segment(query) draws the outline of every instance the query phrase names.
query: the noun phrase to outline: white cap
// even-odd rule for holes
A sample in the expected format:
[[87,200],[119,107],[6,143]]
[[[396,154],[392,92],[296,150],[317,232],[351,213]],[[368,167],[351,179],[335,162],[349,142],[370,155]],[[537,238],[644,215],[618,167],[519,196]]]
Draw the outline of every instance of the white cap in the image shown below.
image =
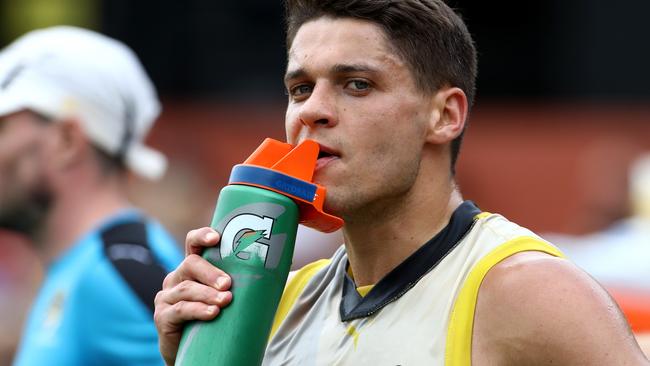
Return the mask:
[[85,132],[98,148],[113,156],[121,156],[127,167],[136,173],[147,178],[158,179],[166,170],[166,159],[161,153],[145,146],[143,140],[161,111],[154,87],[133,51],[120,42],[92,31],[66,26],[59,26],[30,32],[17,40],[0,52],[0,116],[6,115],[27,109],[53,119],[75,118],[81,122]]

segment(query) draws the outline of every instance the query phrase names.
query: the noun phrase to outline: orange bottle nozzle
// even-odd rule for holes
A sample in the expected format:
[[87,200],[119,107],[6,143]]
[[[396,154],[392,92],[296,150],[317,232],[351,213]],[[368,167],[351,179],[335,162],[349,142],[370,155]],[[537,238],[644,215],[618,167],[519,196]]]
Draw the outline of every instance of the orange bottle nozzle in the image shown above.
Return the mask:
[[291,151],[292,147],[290,144],[281,142],[267,137],[262,143],[242,164],[253,165],[270,168],[278,161]]
[[268,138],[242,163],[234,167],[229,184],[240,184],[260,187],[271,190],[292,198],[298,204],[300,211],[300,222],[306,226],[325,232],[335,231],[343,225],[343,219],[324,212],[323,207],[326,194],[326,188],[312,182],[313,175],[319,152],[319,144],[312,140],[306,140],[295,146]]

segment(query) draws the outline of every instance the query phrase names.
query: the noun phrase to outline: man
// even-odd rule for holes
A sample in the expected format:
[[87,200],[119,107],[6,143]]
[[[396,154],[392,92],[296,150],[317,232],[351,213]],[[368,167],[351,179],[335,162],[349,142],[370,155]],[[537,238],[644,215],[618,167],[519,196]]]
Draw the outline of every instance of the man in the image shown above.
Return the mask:
[[157,337],[153,321],[153,300],[166,273],[177,265],[182,259],[172,239],[161,226],[131,206],[126,195],[127,169],[149,178],[156,178],[164,172],[165,160],[161,154],[144,146],[142,140],[158,115],[160,107],[152,84],[133,52],[120,42],[90,31],[69,27],[56,27],[30,32],[0,52],[0,227],[19,231],[31,236],[47,266],[44,282],[31,309],[14,365],[128,365],[163,364],[157,349]]
[[[345,245],[328,260],[316,262],[295,273],[289,281],[279,307],[263,363],[269,365],[525,365],[548,364],[625,365],[647,364],[615,303],[598,284],[567,261],[557,249],[529,231],[495,214],[480,211],[472,202],[463,200],[454,180],[454,167],[474,91],[476,56],[471,38],[461,19],[440,0],[360,1],[288,0],[287,5],[288,64],[285,79],[289,97],[285,123],[288,143],[295,144],[308,138],[318,141],[322,148],[314,179],[327,188],[326,210],[343,218]],[[162,354],[169,365],[174,362],[184,321],[213,319],[232,299],[230,278],[197,255],[204,247],[218,244],[219,234],[206,227],[189,233],[186,242],[186,258],[180,267],[166,277],[162,291],[157,295],[155,316]]]

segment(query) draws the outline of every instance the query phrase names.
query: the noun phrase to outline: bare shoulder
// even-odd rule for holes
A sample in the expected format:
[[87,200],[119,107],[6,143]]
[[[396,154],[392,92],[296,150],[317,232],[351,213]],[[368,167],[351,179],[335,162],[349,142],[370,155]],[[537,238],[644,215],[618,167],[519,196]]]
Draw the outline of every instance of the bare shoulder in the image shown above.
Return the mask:
[[640,350],[619,308],[606,291],[587,274],[567,260],[555,257],[539,252],[522,252],[505,259],[490,270],[481,285],[476,308],[473,341],[473,359],[482,358],[488,360],[490,364],[506,365],[511,364],[534,364],[648,365],[647,361]]

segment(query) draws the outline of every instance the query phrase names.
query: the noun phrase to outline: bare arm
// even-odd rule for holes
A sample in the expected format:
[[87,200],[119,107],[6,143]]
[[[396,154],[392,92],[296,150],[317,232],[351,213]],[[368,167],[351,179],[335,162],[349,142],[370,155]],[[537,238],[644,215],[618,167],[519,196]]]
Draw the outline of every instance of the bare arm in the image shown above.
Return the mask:
[[177,269],[167,275],[163,283],[163,289],[156,295],[154,318],[159,338],[159,345],[161,353],[168,366],[174,364],[184,325],[188,320],[210,320],[217,316],[221,308],[228,305],[233,297],[229,290],[231,283],[230,277],[222,271],[212,265],[200,256],[204,248],[216,245],[220,239],[219,234],[212,229],[207,227],[188,232],[185,244],[186,258]]
[[617,305],[598,283],[568,261],[537,252],[526,252],[517,254],[501,262],[488,273],[481,286],[475,316],[475,325],[473,339],[473,364],[510,365],[650,365],[642,353]]

